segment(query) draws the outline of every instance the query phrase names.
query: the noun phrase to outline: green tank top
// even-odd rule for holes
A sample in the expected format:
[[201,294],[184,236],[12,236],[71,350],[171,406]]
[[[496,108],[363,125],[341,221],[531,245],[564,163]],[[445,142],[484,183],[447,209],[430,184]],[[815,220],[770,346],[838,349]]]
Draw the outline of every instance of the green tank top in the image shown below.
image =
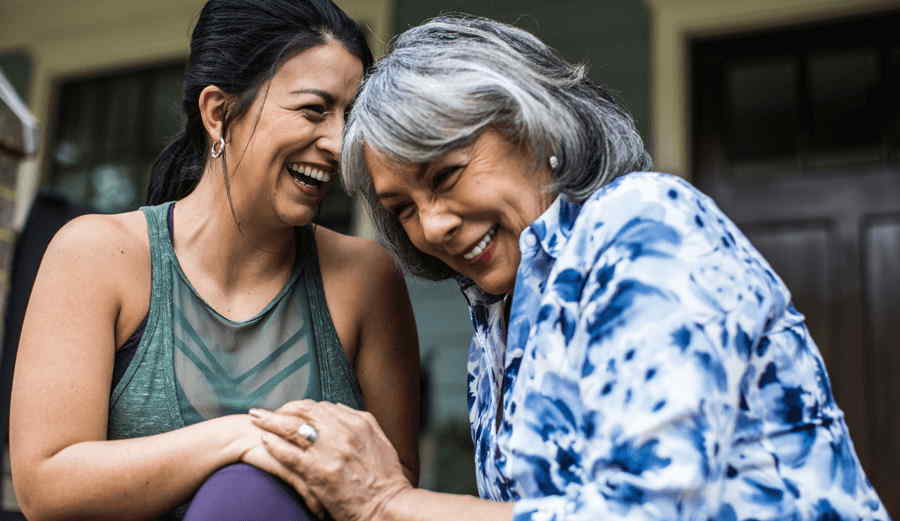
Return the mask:
[[234,322],[219,314],[200,298],[181,269],[172,246],[167,219],[171,202],[142,209],[147,221],[152,274],[150,306],[144,331],[132,360],[111,393],[108,429],[108,440],[152,435],[169,431],[207,419],[235,413],[244,413],[251,407],[276,408],[288,401],[306,398],[342,403],[358,409],[362,407],[362,399],[354,372],[342,349],[325,300],[313,231],[310,226],[297,228],[297,260],[291,277],[281,292],[256,316],[246,321]]

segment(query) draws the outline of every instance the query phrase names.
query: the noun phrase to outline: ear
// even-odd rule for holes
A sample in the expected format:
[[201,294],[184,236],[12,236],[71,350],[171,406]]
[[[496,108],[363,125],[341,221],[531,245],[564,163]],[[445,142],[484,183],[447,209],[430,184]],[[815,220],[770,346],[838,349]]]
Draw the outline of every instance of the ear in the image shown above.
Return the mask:
[[227,109],[232,97],[218,87],[213,85],[209,85],[202,90],[198,99],[199,111],[206,131],[211,141],[216,141],[223,136],[224,124],[227,113]]

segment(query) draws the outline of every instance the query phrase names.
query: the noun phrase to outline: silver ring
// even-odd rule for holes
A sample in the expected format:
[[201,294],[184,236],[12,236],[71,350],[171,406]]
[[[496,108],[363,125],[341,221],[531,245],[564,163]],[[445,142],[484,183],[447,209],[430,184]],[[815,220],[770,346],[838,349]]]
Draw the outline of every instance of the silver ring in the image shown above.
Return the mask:
[[318,439],[319,435],[318,431],[311,425],[307,423],[302,423],[297,429],[297,434],[301,437],[305,439],[309,444],[313,444]]

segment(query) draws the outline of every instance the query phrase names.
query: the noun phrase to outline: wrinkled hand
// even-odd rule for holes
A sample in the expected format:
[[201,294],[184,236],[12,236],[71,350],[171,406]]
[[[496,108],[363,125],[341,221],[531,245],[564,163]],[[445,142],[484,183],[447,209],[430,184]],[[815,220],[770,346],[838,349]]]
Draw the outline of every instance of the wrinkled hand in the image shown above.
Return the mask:
[[[274,412],[251,410],[254,424],[268,432],[262,440],[269,454],[283,466],[296,474],[308,489],[338,521],[373,521],[379,519],[388,502],[398,494],[412,488],[404,473],[397,453],[371,413],[355,410],[340,404],[303,400],[289,403]],[[296,432],[303,422],[312,425],[318,432],[318,438],[313,444]]]

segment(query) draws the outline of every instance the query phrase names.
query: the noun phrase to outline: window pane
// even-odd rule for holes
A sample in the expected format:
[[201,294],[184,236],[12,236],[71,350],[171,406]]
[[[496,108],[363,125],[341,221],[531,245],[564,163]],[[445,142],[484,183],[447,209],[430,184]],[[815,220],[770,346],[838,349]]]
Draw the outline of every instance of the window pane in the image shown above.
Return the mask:
[[152,84],[149,103],[150,109],[146,119],[148,124],[146,142],[149,147],[146,151],[151,157],[155,157],[172,139],[183,127],[183,119],[181,107],[183,72],[184,67],[180,65],[165,68],[151,78]]
[[140,204],[138,197],[144,195],[141,190],[139,194],[138,184],[140,181],[139,174],[134,167],[122,162],[100,163],[90,171],[90,180],[93,190],[93,196],[89,202],[89,206],[97,211],[111,213],[126,211],[132,209]]
[[89,195],[88,179],[83,174],[83,168],[91,162],[97,150],[96,122],[97,106],[99,101],[95,82],[65,83],[61,90],[57,109],[58,121],[55,143],[50,156],[52,174],[49,181],[53,188],[73,201],[84,201]]
[[855,50],[814,54],[809,57],[809,79],[812,110],[812,123],[808,167],[813,168],[867,162],[878,162],[881,158],[881,117],[878,96],[879,73],[878,56],[875,50]]
[[84,168],[60,168],[54,173],[54,177],[50,187],[52,191],[63,196],[67,200],[83,206],[86,205],[88,200],[92,194],[92,190],[87,172]]
[[136,176],[140,198],[139,202],[143,202],[150,176],[150,169],[154,161],[161,151],[184,127],[184,118],[181,111],[182,87],[184,66],[180,64],[152,71],[144,80],[149,88],[146,93],[149,110],[145,115],[146,123],[141,140],[142,149],[137,160],[138,166]]
[[797,170],[799,119],[797,96],[797,69],[795,60],[789,57],[771,60],[735,64],[726,71],[728,114],[728,134],[725,138],[727,155],[734,175],[775,175]]
[[169,65],[142,71],[111,75],[94,79],[69,81],[61,85],[57,130],[52,147],[51,175],[47,177],[49,188],[77,204],[95,211],[118,212],[134,209],[144,201],[149,168],[164,144],[180,129],[181,119],[178,113],[183,65]]
[[104,148],[101,156],[104,161],[133,158],[137,151],[137,131],[148,116],[139,112],[140,104],[141,86],[140,77],[133,75],[113,77],[104,84],[107,103],[103,105],[102,117],[105,124]]

